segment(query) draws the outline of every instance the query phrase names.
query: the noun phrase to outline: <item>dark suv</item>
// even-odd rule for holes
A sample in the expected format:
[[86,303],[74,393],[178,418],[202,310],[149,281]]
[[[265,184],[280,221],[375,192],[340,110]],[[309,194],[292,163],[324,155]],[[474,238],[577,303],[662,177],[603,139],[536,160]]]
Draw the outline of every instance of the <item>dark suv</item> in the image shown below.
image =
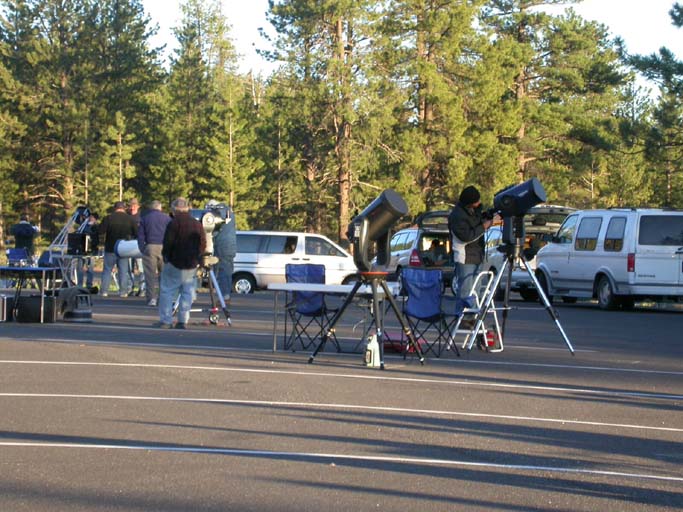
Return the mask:
[[400,282],[402,269],[406,267],[415,267],[440,269],[443,273],[444,285],[450,286],[452,280],[454,267],[451,250],[451,244],[448,227],[448,216],[451,211],[434,211],[424,213],[417,218],[414,225],[400,230],[393,235],[390,242],[390,260],[386,269],[394,279]]

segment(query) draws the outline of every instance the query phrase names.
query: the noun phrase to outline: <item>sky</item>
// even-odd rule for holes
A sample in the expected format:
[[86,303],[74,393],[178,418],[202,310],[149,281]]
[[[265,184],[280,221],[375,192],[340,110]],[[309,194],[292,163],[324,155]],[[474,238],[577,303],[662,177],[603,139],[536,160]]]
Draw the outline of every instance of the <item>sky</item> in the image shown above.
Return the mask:
[[[649,54],[657,51],[660,47],[665,46],[674,52],[679,58],[683,58],[683,28],[679,29],[672,26],[668,13],[675,0],[585,0],[572,6],[582,17],[605,24],[613,36],[622,36],[630,53]],[[238,52],[242,57],[240,61],[240,71],[245,72],[252,70],[256,73],[269,74],[276,66],[257,56],[255,49],[268,47],[259,34],[259,27],[271,29],[264,17],[268,7],[268,0],[222,0],[223,11],[232,27],[232,38]],[[167,44],[167,54],[171,52],[175,44],[171,29],[180,23],[179,0],[143,0],[143,5],[153,21],[159,24],[159,33],[153,41],[155,45]],[[561,13],[567,6],[555,7],[549,10],[554,13]]]

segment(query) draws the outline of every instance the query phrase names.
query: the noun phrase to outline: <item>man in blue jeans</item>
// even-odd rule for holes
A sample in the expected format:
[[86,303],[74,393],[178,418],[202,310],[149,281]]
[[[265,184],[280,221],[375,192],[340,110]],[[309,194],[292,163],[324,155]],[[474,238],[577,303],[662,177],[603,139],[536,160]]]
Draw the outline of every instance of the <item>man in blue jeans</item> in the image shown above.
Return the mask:
[[167,329],[172,327],[173,303],[178,295],[180,296],[176,329],[185,329],[188,322],[197,284],[197,269],[206,250],[206,234],[201,223],[192,217],[189,213],[189,203],[185,198],[179,197],[172,204],[173,218],[166,228],[163,240],[162,253],[164,264],[160,279],[159,321],[158,326]]
[[484,236],[486,229],[491,226],[493,220],[484,220],[482,216],[482,209],[479,191],[473,186],[468,186],[461,192],[458,202],[449,215],[448,222],[452,243],[455,265],[455,270],[458,280],[457,298],[459,305],[469,295],[473,284],[485,255],[485,245]]

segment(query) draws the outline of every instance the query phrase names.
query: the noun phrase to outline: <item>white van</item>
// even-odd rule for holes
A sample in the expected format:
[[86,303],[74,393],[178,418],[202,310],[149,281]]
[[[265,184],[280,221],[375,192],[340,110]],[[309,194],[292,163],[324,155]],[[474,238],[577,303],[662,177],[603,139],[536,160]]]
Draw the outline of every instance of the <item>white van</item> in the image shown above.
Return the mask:
[[266,288],[270,283],[285,283],[285,265],[289,263],[309,263],[325,265],[326,284],[346,284],[355,280],[358,270],[351,255],[326,237],[318,234],[295,232],[257,231],[237,231],[237,251],[234,262],[233,291],[237,293],[251,293],[258,288]]
[[537,277],[549,296],[558,295],[565,297],[596,298],[602,309],[631,308],[636,299],[642,298],[683,300],[683,210],[641,209],[629,209],[586,210],[577,212],[568,216],[551,242],[541,249],[537,256]]

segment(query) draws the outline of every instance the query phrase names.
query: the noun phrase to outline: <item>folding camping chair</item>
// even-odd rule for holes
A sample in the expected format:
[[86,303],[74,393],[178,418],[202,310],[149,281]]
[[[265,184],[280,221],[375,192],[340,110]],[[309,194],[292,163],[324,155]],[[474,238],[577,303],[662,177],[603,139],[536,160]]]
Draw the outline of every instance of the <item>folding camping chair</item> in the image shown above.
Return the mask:
[[[30,267],[34,266],[34,259],[28,252],[27,248],[10,248],[6,250],[8,266],[13,267]],[[31,277],[28,281],[28,287],[37,289],[38,285],[36,280]],[[13,288],[17,283],[13,280],[8,280],[6,285]]]
[[[466,348],[465,344],[469,335],[476,335],[483,343],[479,346],[489,352],[503,352],[503,341],[496,308],[492,298],[490,307],[486,312],[486,316],[493,316],[493,331],[487,330],[486,324],[488,319],[484,318],[478,333],[474,333],[475,325],[464,326],[465,322],[472,325],[489,295],[496,292],[492,289],[495,279],[495,274],[490,271],[484,271],[477,275],[468,296],[463,303],[456,303],[456,321],[451,323],[450,333],[445,350],[454,350],[459,355],[458,348],[455,342],[455,337],[460,334],[466,336],[462,348]],[[492,332],[496,338],[492,340],[493,344],[489,346],[488,332]]]
[[[441,303],[442,299],[443,278],[441,270],[416,268],[404,268],[402,272],[403,287],[407,294],[407,298],[404,304],[404,314],[415,337],[422,346],[424,354],[431,352],[440,357],[442,343],[448,339],[449,327],[446,315],[442,309]],[[455,351],[459,354],[456,346]]]
[[[307,350],[318,340],[322,339],[325,329],[329,324],[331,317],[336,310],[328,307],[325,302],[324,292],[294,291],[285,307],[286,311],[285,320],[285,338],[284,349],[295,351],[295,344],[299,343],[302,350]],[[325,284],[325,266],[314,264],[285,264],[285,271],[286,283]],[[332,332],[330,339],[340,353],[341,349],[336,336]],[[287,320],[288,316],[291,321],[291,330],[288,335]]]

